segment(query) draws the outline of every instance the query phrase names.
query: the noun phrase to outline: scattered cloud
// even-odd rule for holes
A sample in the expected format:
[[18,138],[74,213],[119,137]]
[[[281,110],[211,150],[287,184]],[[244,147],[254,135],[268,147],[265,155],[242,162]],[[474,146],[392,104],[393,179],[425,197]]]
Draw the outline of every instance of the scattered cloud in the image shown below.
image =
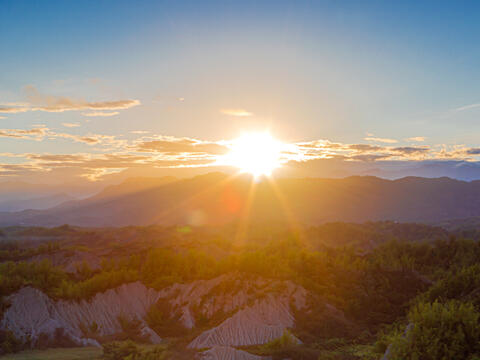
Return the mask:
[[45,95],[41,94],[33,85],[29,85],[24,88],[28,102],[26,103],[10,103],[7,105],[0,105],[0,113],[19,113],[33,111],[56,112],[90,110],[94,111],[115,110],[123,110],[140,105],[140,101],[132,99],[96,102],[89,102],[85,100],[61,96]]
[[416,137],[412,137],[405,139],[406,141],[411,142],[423,142],[427,139],[426,138],[422,136],[418,136]]
[[156,152],[173,154],[182,153],[199,153],[217,155],[225,154],[229,150],[227,146],[212,142],[206,142],[194,139],[186,138],[160,137],[159,139],[149,140],[140,140],[136,145],[136,150],[143,152]]
[[375,142],[388,143],[397,143],[398,141],[394,139],[387,138],[371,137],[367,137],[363,140]]
[[254,114],[243,109],[221,109],[220,112],[226,115],[238,117],[248,117],[253,115]]
[[82,126],[78,123],[63,123],[61,124],[65,127],[71,128],[78,127]]
[[116,111],[114,112],[103,112],[95,111],[97,112],[83,113],[82,114],[83,116],[92,117],[108,117],[115,116],[119,114],[120,113]]
[[[7,164],[0,163],[0,176],[10,176],[51,172],[57,169],[93,180],[112,173],[136,167],[149,168],[166,168],[205,167],[218,165],[222,155],[229,151],[230,142],[226,140],[210,141],[193,138],[168,136],[149,133],[144,130],[134,130],[130,132],[139,136],[122,137],[111,135],[90,133],[74,134],[64,131],[58,131],[39,124],[27,129],[0,129],[0,138],[6,138],[31,141],[69,141],[77,143],[85,149],[83,153],[50,154],[46,153],[6,153],[0,154],[0,158],[8,158]],[[480,148],[461,145],[448,145],[440,144],[428,146],[420,144],[409,144],[412,146],[398,146],[393,139],[376,143],[350,143],[335,142],[324,139],[302,142],[287,143],[281,154],[281,162],[286,163],[293,161],[312,164],[317,160],[343,161],[356,166],[375,166],[368,163],[383,162],[438,160],[471,161],[480,160]],[[67,128],[78,127],[79,123],[62,123]],[[424,137],[414,137],[417,142]],[[20,148],[12,146],[12,150]]]

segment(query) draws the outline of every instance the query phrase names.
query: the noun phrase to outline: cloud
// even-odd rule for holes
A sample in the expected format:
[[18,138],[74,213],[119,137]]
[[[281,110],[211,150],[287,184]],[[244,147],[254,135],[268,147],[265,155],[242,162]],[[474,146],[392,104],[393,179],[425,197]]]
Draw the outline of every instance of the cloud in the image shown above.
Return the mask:
[[363,154],[359,155],[355,155],[350,157],[350,159],[366,162],[372,162],[383,159],[389,158],[391,156],[388,154]]
[[0,106],[0,113],[12,113],[10,114],[17,113],[21,113],[25,112],[30,111],[30,108],[26,107],[7,106]]
[[467,150],[466,149],[466,153],[470,155],[480,155],[480,148],[471,148]]
[[456,109],[454,110],[458,112],[467,110],[475,108],[480,107],[480,103],[476,103],[472,104],[456,108]]
[[111,135],[91,134],[80,135],[60,132],[56,132],[42,125],[40,126],[35,126],[28,130],[22,129],[0,129],[0,137],[4,137],[11,138],[41,141],[46,139],[51,140],[64,139],[71,140],[75,142],[82,143],[89,145],[100,145],[112,149],[126,147],[126,140],[115,138],[117,137]]
[[80,127],[80,124],[76,123],[63,123],[61,124],[65,127],[72,128],[76,127]]
[[0,129],[0,137],[14,138],[21,139],[28,139],[40,141],[48,134],[48,128],[42,127],[35,127],[29,130],[19,129]]
[[181,138],[163,137],[157,140],[141,141],[137,144],[136,148],[138,151],[149,152],[155,152],[175,154],[178,153],[201,153],[206,154],[219,155],[227,153],[229,150],[226,146],[211,142],[201,142],[203,141],[187,138]]
[[423,142],[427,139],[426,138],[422,136],[418,136],[416,137],[412,137],[405,139],[406,141],[413,142]]
[[4,116],[0,116],[0,119],[6,119],[6,117]]
[[221,109],[220,112],[226,115],[238,117],[248,117],[253,115],[254,114],[243,109]]
[[422,153],[428,152],[430,149],[427,147],[397,147],[392,149],[390,149],[394,152],[400,153],[406,155],[408,155]]
[[394,139],[387,138],[371,137],[367,137],[363,140],[376,142],[389,143],[397,143],[398,141]]
[[92,117],[107,117],[114,116],[119,114],[119,112],[101,112],[95,111],[97,112],[83,113],[82,114],[83,116]]
[[[47,153],[23,154],[3,153],[0,157],[8,157],[7,164],[0,164],[0,176],[51,174],[55,169],[55,174],[71,174],[95,180],[105,175],[132,168],[153,169],[209,167],[218,165],[222,155],[228,152],[231,142],[227,140],[210,141],[193,138],[149,134],[143,130],[134,130],[130,132],[139,136],[131,140],[132,134],[124,138],[111,135],[86,133],[80,134],[70,134],[66,128],[64,132],[58,132],[43,125],[38,125],[29,129],[0,129],[0,137],[41,141],[69,141],[84,144],[85,153],[51,154]],[[480,156],[480,148],[470,148],[463,145],[441,145],[421,146],[421,144],[410,144],[413,146],[402,146],[387,144],[362,143],[352,144],[331,141],[326,139],[320,139],[304,142],[294,142],[286,144],[280,155],[282,164],[295,161],[311,165],[320,160],[343,161],[349,166],[363,166],[373,169],[379,164],[388,162],[393,164],[405,161],[417,161],[446,159],[458,161],[471,162]],[[17,167],[7,166],[12,163],[21,163]],[[67,127],[76,123],[63,123]],[[20,147],[11,146],[12,150]]]
[[106,110],[123,110],[140,105],[140,101],[131,99],[97,102],[91,102],[81,99],[75,99],[61,96],[43,95],[32,85],[28,85],[24,89],[27,95],[28,103],[13,104],[0,106],[0,113],[18,113],[32,111],[57,112],[91,110],[101,111]]
[[381,151],[385,150],[385,148],[380,146],[376,146],[368,144],[351,144],[353,145],[348,145],[348,148],[359,152],[366,152]]

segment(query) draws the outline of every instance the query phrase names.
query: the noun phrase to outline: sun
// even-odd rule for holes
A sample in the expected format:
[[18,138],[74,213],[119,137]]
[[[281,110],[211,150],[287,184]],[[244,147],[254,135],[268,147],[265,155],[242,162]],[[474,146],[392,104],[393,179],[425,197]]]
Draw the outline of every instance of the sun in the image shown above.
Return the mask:
[[225,164],[239,168],[241,172],[251,174],[256,178],[263,176],[270,176],[273,171],[281,165],[280,158],[282,147],[282,143],[274,138],[267,132],[257,132],[253,133],[246,133],[231,142],[230,151],[225,158]]

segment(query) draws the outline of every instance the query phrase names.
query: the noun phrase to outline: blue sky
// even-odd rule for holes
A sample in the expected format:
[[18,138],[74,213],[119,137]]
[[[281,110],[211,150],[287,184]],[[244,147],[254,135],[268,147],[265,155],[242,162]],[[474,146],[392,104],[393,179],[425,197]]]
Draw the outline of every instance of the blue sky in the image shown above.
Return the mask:
[[[194,141],[211,143],[234,138],[244,131],[269,129],[277,137],[288,143],[324,141],[343,146],[342,156],[375,155],[381,160],[453,159],[475,161],[480,131],[480,69],[480,48],[477,44],[480,33],[479,2],[443,1],[217,1],[0,1],[0,112],[0,117],[0,163],[25,165],[3,169],[4,175],[29,174],[44,171],[48,163],[31,155],[83,155],[83,160],[73,165],[83,169],[85,158],[97,160],[107,155],[128,156],[147,156],[145,151],[138,151],[138,144],[164,139],[175,143],[186,137]],[[98,166],[85,172],[98,174],[127,168],[131,159],[107,170]],[[147,161],[150,165],[161,159],[175,160],[156,148]],[[429,150],[405,151],[392,149],[420,146]],[[338,154],[322,146],[317,155]],[[363,149],[348,146],[367,143],[371,148]],[[250,116],[237,116],[229,110],[242,111]],[[134,101],[113,105],[105,102]],[[210,159],[214,154],[206,154],[203,160]],[[76,168],[76,177],[83,172]]]

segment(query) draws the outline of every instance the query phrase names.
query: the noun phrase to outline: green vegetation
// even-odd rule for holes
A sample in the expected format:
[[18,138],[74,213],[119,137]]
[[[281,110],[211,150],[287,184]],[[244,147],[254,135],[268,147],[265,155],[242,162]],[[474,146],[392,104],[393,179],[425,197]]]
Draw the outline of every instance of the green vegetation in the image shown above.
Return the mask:
[[15,338],[14,334],[10,331],[6,331],[0,330],[0,356],[1,354],[10,353],[14,353],[19,351],[23,348],[23,344],[22,342]]
[[95,347],[83,347],[81,348],[60,348],[44,350],[32,350],[24,351],[15,354],[5,355],[0,358],[3,360],[100,360],[102,353],[102,349]]
[[467,359],[478,359],[480,355],[480,314],[472,304],[455,301],[449,301],[443,304],[438,302],[430,303],[421,303],[412,308],[408,317],[410,324],[403,333],[398,331],[393,337],[391,348],[391,360],[433,360],[442,359],[446,360]]
[[167,359],[167,347],[162,345],[153,346],[146,348],[139,347],[135,342],[131,341],[126,341],[122,342],[114,342],[103,345],[103,353],[102,360],[162,360]]
[[17,241],[0,241],[0,261],[16,261],[38,255],[45,254],[51,254],[60,249],[60,245],[56,242],[50,241],[43,243],[36,247],[32,247],[24,249]]
[[[86,230],[63,227],[51,232],[36,228],[32,230],[21,229],[21,233],[59,237],[55,242],[40,242],[41,246],[24,248],[12,238],[12,231],[5,231],[7,239],[1,243],[0,252],[8,261],[0,262],[0,281],[1,311],[8,307],[5,297],[24,286],[36,287],[56,299],[88,299],[97,293],[129,282],[140,281],[149,287],[160,289],[173,284],[211,278],[228,273],[238,273],[246,279],[258,276],[270,279],[290,280],[303,286],[316,298],[323,298],[342,312],[340,317],[325,310],[323,302],[311,302],[309,312],[296,311],[296,325],[291,334],[301,340],[302,344],[290,343],[288,334],[268,344],[248,350],[278,358],[305,359],[378,359],[390,345],[396,359],[473,358],[479,351],[472,343],[477,342],[478,314],[480,310],[480,244],[477,240],[458,238],[440,229],[424,225],[384,223],[332,224],[307,229],[300,235],[266,226],[252,229],[250,240],[242,243],[228,242],[234,235],[230,229],[191,229],[187,233],[176,228],[134,227],[117,230]],[[160,301],[148,310],[146,321],[162,338],[168,338],[184,350],[185,339],[194,335],[179,324],[180,314],[175,314],[167,302]],[[60,251],[86,252],[106,254],[99,268],[92,268],[86,260],[76,265],[76,272],[68,273],[47,260],[28,262],[27,254],[53,255]],[[124,333],[114,339],[99,337],[95,324],[83,324],[82,331],[101,342],[133,340],[136,347],[143,341],[135,323],[124,323]],[[108,346],[106,357],[131,347],[133,359],[148,359],[146,349],[134,350],[130,343],[118,342]],[[4,352],[18,351],[22,347],[10,334],[0,334],[0,344]],[[199,329],[213,326],[222,319],[205,319],[192,308]],[[158,348],[151,359],[163,358],[167,352]],[[221,292],[231,285],[222,283],[212,293]],[[405,333],[408,323],[415,324]],[[349,321],[341,322],[341,315]],[[448,349],[439,345],[448,344]]]

